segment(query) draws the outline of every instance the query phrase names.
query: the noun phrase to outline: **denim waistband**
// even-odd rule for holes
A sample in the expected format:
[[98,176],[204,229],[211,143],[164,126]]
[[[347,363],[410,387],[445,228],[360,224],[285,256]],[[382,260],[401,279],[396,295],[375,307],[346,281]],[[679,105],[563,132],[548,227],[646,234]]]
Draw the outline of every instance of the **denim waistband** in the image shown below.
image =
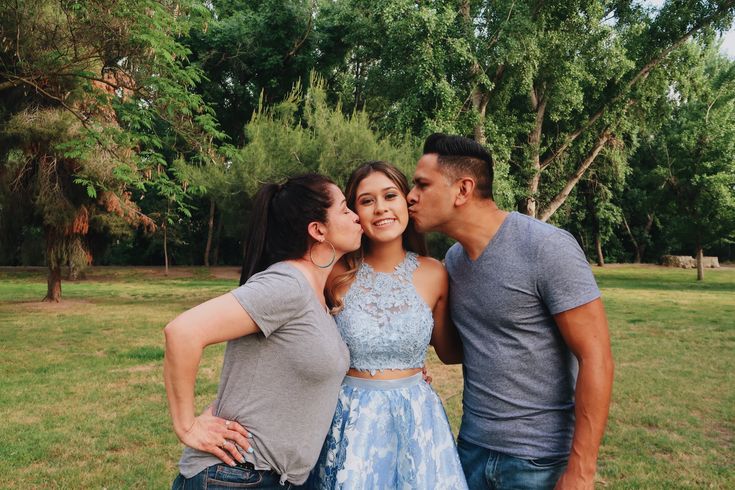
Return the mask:
[[345,376],[343,383],[348,386],[369,390],[389,390],[405,388],[416,385],[423,381],[423,373],[420,372],[413,375],[402,378],[394,379],[372,379],[349,376]]

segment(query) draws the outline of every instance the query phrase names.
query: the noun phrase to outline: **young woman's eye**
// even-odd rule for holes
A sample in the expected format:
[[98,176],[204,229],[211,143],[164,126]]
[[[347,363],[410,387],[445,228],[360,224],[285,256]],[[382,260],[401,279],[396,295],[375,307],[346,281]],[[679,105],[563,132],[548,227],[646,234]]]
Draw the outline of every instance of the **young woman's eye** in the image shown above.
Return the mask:
[[385,198],[388,199],[394,199],[398,197],[398,194],[394,193],[388,193],[390,194],[386,194]]
[[372,199],[367,199],[360,201],[360,205],[366,206],[372,204]]

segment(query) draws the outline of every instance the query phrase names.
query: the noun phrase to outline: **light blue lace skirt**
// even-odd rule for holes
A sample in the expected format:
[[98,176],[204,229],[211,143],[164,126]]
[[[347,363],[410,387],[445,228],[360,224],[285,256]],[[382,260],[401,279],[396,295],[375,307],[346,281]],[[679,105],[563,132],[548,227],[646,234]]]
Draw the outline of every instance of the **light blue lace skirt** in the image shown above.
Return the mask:
[[444,490],[463,489],[467,487],[445,411],[438,396],[419,374],[396,380],[371,380],[347,376],[342,385],[334,418],[316,466],[312,472],[308,487],[318,489],[412,489],[440,489]]

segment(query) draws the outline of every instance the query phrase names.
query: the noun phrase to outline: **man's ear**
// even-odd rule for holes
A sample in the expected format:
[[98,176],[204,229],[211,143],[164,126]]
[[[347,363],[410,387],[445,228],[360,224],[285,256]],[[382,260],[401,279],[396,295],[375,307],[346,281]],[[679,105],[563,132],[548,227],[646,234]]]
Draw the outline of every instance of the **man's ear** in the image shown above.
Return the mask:
[[467,177],[462,177],[455,183],[457,191],[455,198],[455,206],[461,206],[465,204],[470,200],[474,193],[474,190],[476,186],[474,179]]
[[307,227],[307,231],[310,237],[314,240],[320,242],[324,241],[325,237],[326,229],[323,223],[316,221],[314,221],[309,223]]

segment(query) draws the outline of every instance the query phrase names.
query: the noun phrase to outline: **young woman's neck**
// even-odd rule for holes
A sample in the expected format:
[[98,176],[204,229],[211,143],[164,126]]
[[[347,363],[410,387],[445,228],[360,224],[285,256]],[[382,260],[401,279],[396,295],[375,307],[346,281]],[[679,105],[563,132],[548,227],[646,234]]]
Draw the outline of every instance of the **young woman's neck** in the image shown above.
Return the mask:
[[401,236],[389,242],[371,242],[369,249],[365,255],[365,260],[375,271],[382,272],[391,272],[404,260],[406,252],[403,245]]

